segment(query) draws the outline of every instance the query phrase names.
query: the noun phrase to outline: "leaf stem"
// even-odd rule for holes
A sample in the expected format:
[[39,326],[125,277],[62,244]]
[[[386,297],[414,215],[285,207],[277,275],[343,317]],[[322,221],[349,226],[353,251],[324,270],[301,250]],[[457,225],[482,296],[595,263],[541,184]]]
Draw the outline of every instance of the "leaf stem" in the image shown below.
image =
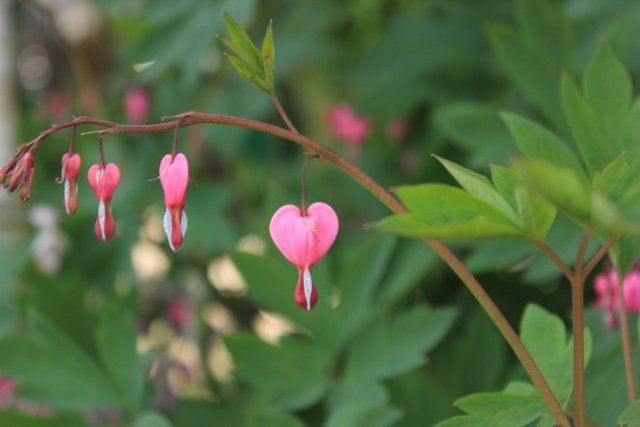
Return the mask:
[[271,97],[274,104],[280,116],[285,123],[288,129],[297,134],[299,134],[298,130],[293,124],[288,115],[284,109],[277,95],[274,92]]
[[636,401],[637,397],[631,349],[630,337],[627,312],[624,299],[623,280],[619,278],[617,285],[618,289],[619,307],[620,307],[619,318],[621,329],[621,336],[625,366],[625,374],[627,387],[628,399],[630,404]]
[[[163,119],[181,120],[181,126],[186,127],[203,123],[228,125],[248,128],[282,138],[301,145],[310,153],[336,166],[352,178],[371,193],[394,213],[403,213],[407,210],[395,197],[363,171],[346,159],[328,147],[298,133],[296,129],[287,117],[280,104],[281,114],[290,130],[266,123],[244,118],[191,111],[174,116],[164,117]],[[514,352],[531,378],[557,423],[562,427],[571,427],[570,423],[557,399],[528,351],[512,327],[487,293],[458,257],[445,246],[441,241],[425,240],[444,261],[457,275],[485,310]],[[14,156],[5,167],[10,167],[27,150],[39,144],[49,135],[68,127],[82,125],[97,125],[107,129],[84,133],[146,133],[159,132],[176,129],[176,121],[147,125],[124,125],[91,117],[81,116],[70,122],[59,124],[47,130],[31,141],[21,145]],[[280,103],[275,97],[276,109]]]
[[573,271],[571,269],[547,244],[542,241],[536,240],[531,241],[542,250],[548,257],[562,272],[570,281],[573,275]]
[[573,391],[574,427],[585,427],[586,412],[585,401],[585,377],[584,373],[585,369],[584,352],[584,280],[578,273],[571,278],[572,300],[573,345]]

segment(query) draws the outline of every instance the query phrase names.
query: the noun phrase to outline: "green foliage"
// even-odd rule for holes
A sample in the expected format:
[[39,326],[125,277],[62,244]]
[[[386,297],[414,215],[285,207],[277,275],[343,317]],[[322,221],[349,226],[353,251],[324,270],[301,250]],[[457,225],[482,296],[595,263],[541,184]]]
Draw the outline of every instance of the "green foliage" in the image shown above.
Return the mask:
[[171,427],[170,422],[163,416],[157,413],[153,412],[146,412],[139,415],[134,422],[133,427]]
[[623,412],[618,419],[618,424],[623,427],[636,427],[640,426],[640,401],[636,401],[626,408]]
[[225,21],[231,40],[221,38],[225,45],[232,51],[234,55],[226,55],[230,62],[240,75],[249,81],[259,89],[269,94],[273,94],[274,90],[275,68],[275,45],[273,39],[273,31],[271,21],[267,29],[263,41],[261,53],[253,43],[242,26],[227,12],[225,12]]
[[[526,307],[520,326],[520,338],[527,348],[557,398],[563,407],[567,406],[571,396],[573,381],[573,371],[572,364],[573,344],[567,341],[566,327],[560,318],[535,305],[531,304]],[[438,427],[477,426],[504,426],[514,427],[525,426],[541,418],[537,426],[549,425],[553,420],[540,396],[532,385],[527,383],[514,382],[507,386],[503,392],[483,393],[472,394],[456,401],[455,405],[468,414],[451,418],[438,424]],[[592,340],[590,331],[585,329],[585,368],[591,355]]]

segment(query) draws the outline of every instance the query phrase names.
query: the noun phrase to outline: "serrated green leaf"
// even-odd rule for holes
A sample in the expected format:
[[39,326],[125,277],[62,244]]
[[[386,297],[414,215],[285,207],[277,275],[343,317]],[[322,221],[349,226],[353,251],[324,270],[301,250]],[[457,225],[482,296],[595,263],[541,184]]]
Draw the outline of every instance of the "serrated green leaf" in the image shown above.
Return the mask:
[[449,172],[464,189],[471,195],[478,199],[483,201],[492,206],[509,218],[515,223],[519,223],[519,219],[511,206],[505,199],[494,187],[486,177],[463,167],[449,160],[433,155]]
[[266,85],[269,89],[268,93],[274,93],[275,71],[275,45],[273,35],[272,21],[270,21],[265,34],[262,45],[262,58],[263,62],[264,78]]
[[566,167],[574,171],[581,180],[588,182],[586,175],[582,166],[576,156],[568,146],[558,137],[553,133],[544,127],[530,120],[516,114],[504,112],[501,116],[507,125],[519,149],[525,156],[530,157],[543,159],[559,166]]
[[419,307],[404,313],[393,319],[380,318],[359,335],[351,345],[347,358],[345,370],[345,377],[346,381],[381,380],[403,373],[424,363],[424,354],[435,346],[444,336],[451,326],[456,314],[450,309],[427,309],[423,307]]
[[593,188],[601,190],[608,196],[613,198],[617,198],[623,190],[629,188],[629,173],[633,171],[630,170],[627,154],[623,152],[611,162],[605,166],[601,173],[600,170],[594,174],[593,183]]
[[262,70],[262,59],[258,50],[249,37],[245,30],[229,13],[225,11],[224,16],[227,29],[234,47],[234,51],[238,56],[249,68],[255,74],[259,74]]
[[250,385],[268,398],[270,404],[277,408],[292,410],[297,410],[305,408],[317,402],[325,393],[329,384],[329,362],[327,354],[315,342],[297,337],[283,337],[278,348],[262,342],[256,335],[240,334],[223,338],[225,345],[231,354],[234,361],[234,375],[242,382]]

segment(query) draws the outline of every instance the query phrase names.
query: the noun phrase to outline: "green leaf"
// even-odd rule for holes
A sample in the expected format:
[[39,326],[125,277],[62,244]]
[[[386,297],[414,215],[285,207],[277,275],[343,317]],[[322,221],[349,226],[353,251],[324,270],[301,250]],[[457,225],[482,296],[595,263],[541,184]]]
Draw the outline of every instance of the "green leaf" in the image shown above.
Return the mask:
[[532,188],[550,203],[566,213],[579,223],[589,224],[591,219],[591,206],[588,188],[572,169],[556,165],[546,160],[530,158],[520,158],[513,161],[513,168],[527,186]]
[[248,415],[248,420],[247,427],[305,427],[305,425],[297,418],[285,412],[271,409],[269,408],[250,408],[250,411]]
[[170,422],[163,416],[155,412],[145,412],[138,416],[135,421],[132,427],[171,427]]
[[[567,342],[567,336],[565,326],[560,318],[533,304],[528,304],[521,321],[520,334],[522,340],[557,398],[565,408],[568,403],[572,393],[573,379],[572,361],[573,357],[573,346],[571,342]],[[591,353],[592,343],[591,334],[587,328],[584,335],[585,363],[586,368]]]
[[495,188],[486,177],[463,167],[453,162],[434,155],[434,156],[449,172],[464,189],[472,196],[485,202],[499,211],[516,223],[520,220],[513,209],[505,199]]
[[519,182],[517,175],[512,169],[499,165],[491,164],[490,167],[493,184],[500,193],[510,204],[515,210],[517,206],[515,192]]
[[0,411],[0,425],[10,427],[89,427],[88,423],[76,416],[65,415],[47,416],[40,415],[36,416],[32,415],[28,415],[17,411],[7,410],[9,411]]
[[574,171],[578,176],[582,180],[586,183],[588,180],[582,166],[576,156],[568,146],[559,138],[553,133],[544,127],[530,120],[515,114],[506,112],[500,114],[507,125],[520,151],[527,157],[540,158],[559,166],[568,168]]
[[99,354],[103,364],[118,387],[124,403],[130,408],[136,408],[142,397],[145,375],[145,371],[140,359],[137,354],[136,347],[137,332],[133,316],[123,308],[119,308],[112,304],[106,304],[101,312],[96,334],[96,341]]
[[234,52],[254,73],[259,74],[262,69],[262,59],[260,53],[247,34],[245,30],[229,13],[225,11],[224,16],[228,32],[231,38],[231,43],[224,43],[234,51]]
[[395,376],[421,365],[425,360],[425,353],[432,349],[441,340],[452,325],[456,313],[449,309],[427,309],[423,307],[418,307],[391,319],[381,317],[360,334],[351,345],[347,358],[345,370],[345,377],[347,381],[380,380]]
[[546,412],[546,407],[541,399],[506,393],[496,392],[492,393],[480,393],[464,397],[456,401],[455,405],[470,415],[454,417],[437,424],[436,427],[518,427],[525,426],[539,418]]
[[627,153],[623,152],[611,162],[605,166],[602,172],[597,171],[594,175],[593,180],[593,188],[596,189],[601,190],[609,197],[614,198],[618,198],[623,191],[629,188],[630,174],[634,172],[629,165]]
[[272,21],[270,21],[265,34],[262,45],[262,57],[266,88],[268,88],[267,93],[274,93],[275,69],[275,44],[273,38],[273,30]]
[[387,405],[389,398],[387,392],[378,382],[364,382],[340,384],[331,391],[328,400],[329,413],[325,426],[330,427],[355,426],[368,426],[383,427],[390,426],[402,416],[401,412]]
[[245,62],[238,58],[232,55],[226,55],[228,59],[232,65],[238,72],[242,76],[263,91],[267,91],[267,85]]
[[521,186],[516,188],[515,194],[518,211],[523,227],[529,236],[542,241],[551,228],[555,220],[557,211],[555,208],[535,193]]
[[620,416],[619,415],[618,421],[619,425],[623,427],[640,427],[640,400],[637,400],[626,408]]
[[496,209],[484,202],[473,197],[461,189],[450,186],[438,184],[422,184],[414,186],[405,186],[397,188],[397,195],[408,209],[409,213],[388,217],[376,223],[376,227],[382,230],[412,237],[443,239],[470,239],[500,236],[520,236],[524,232],[512,220]]
[[0,339],[0,373],[20,382],[21,386],[15,393],[29,401],[63,409],[82,410],[100,408],[118,407],[120,400],[117,392],[111,382],[93,359],[73,342],[44,322],[40,322],[39,327],[42,331],[35,340],[15,337]]
[[329,361],[327,355],[315,342],[297,337],[283,337],[280,341],[279,347],[274,347],[267,344],[254,335],[244,334],[239,334],[223,338],[224,342],[231,354],[235,363],[234,375],[241,381],[254,387],[256,391],[266,396],[274,407],[290,410],[299,410],[307,407],[318,401],[325,393],[329,384]]

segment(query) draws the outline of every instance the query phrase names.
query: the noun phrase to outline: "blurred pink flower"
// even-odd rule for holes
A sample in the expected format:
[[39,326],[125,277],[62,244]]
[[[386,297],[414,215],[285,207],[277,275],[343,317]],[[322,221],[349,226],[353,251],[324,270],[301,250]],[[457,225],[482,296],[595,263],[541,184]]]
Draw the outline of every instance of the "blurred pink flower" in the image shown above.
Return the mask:
[[324,256],[332,245],[337,235],[339,223],[336,213],[329,205],[321,202],[316,202],[307,209],[305,217],[297,206],[289,204],[279,208],[273,216],[270,223],[270,234],[275,244],[288,261],[297,266],[299,274],[294,295],[296,304],[307,311],[311,310],[317,302],[318,294],[311,277],[310,268]]
[[[596,295],[596,300],[594,303],[594,307],[604,310],[604,322],[610,329],[614,329],[617,325],[617,314],[620,308],[618,288],[618,276],[616,271],[612,269],[608,270],[597,275],[594,281],[594,288]],[[629,312],[636,313],[640,313],[640,271],[634,269],[628,273],[623,282],[623,296],[625,307]]]
[[163,157],[159,169],[159,175],[164,194],[166,209],[163,221],[164,229],[170,246],[173,251],[177,252],[183,243],[183,239],[187,229],[187,217],[184,211],[186,200],[186,193],[189,177],[189,169],[188,162],[184,154],[178,153],[174,156],[168,154]]
[[0,406],[5,406],[12,401],[13,397],[13,390],[18,387],[17,383],[6,377],[0,377]]
[[386,129],[386,134],[387,138],[393,142],[399,142],[404,139],[407,133],[408,129],[408,122],[404,119],[396,119],[389,123]]
[[99,200],[98,215],[95,225],[95,232],[97,237],[104,241],[111,239],[115,233],[115,222],[111,210],[110,202],[120,180],[120,172],[118,167],[113,163],[109,163],[105,166],[97,164],[91,166],[88,172],[88,180],[91,187]]
[[124,97],[124,110],[128,122],[137,124],[146,122],[149,111],[149,96],[147,90],[139,86],[135,86],[128,89]]
[[166,307],[166,314],[167,318],[172,325],[179,331],[183,331],[186,329],[189,319],[190,313],[190,309],[188,304],[186,300],[182,298],[174,298],[169,301]]
[[372,125],[371,121],[368,117],[358,116],[348,104],[339,104],[330,108],[327,113],[327,119],[331,132],[338,138],[342,140],[347,144],[360,145],[364,140],[370,134]]

